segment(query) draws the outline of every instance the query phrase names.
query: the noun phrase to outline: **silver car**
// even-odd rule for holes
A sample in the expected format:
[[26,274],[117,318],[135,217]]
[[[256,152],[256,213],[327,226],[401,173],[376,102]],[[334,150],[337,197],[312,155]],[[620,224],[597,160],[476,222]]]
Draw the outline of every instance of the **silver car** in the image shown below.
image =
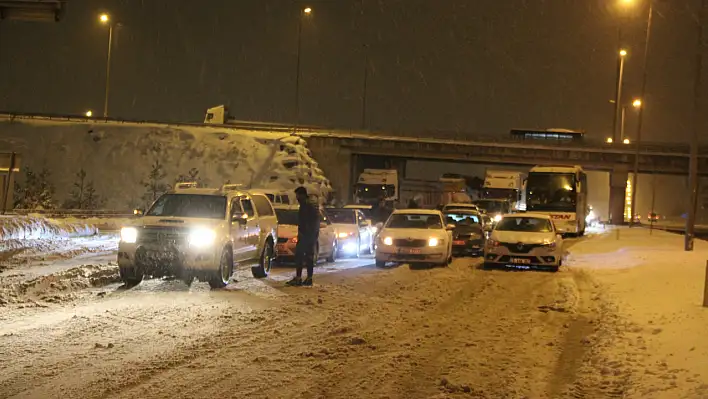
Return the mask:
[[541,268],[557,271],[562,264],[563,240],[549,216],[541,214],[525,213],[504,215],[494,228],[485,246],[484,253],[484,268],[500,267]]

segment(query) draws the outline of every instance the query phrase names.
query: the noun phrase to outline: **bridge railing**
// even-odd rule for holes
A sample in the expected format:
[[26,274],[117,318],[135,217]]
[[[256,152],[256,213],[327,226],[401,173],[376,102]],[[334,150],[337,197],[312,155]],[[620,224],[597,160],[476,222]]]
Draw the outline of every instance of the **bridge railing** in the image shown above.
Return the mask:
[[[116,118],[89,118],[85,116],[71,115],[10,112],[0,112],[0,119],[4,118],[10,120],[21,119],[88,123],[101,124],[115,123],[134,124],[156,124],[168,126],[177,126],[240,129],[281,134],[294,132],[311,135],[330,137],[373,138],[380,138],[387,137],[406,140],[465,142],[477,142],[507,144],[532,144],[553,147],[598,149],[633,153],[636,149],[635,144],[607,143],[603,140],[586,136],[580,141],[567,142],[567,141],[525,139],[513,137],[508,134],[500,135],[479,134],[470,132],[442,130],[426,130],[422,131],[390,132],[333,128],[305,125],[300,125],[296,128],[292,124],[243,121],[236,121],[223,125],[198,123],[170,122],[151,120],[131,120]],[[690,151],[690,145],[681,143],[659,142],[643,142],[640,146],[640,152],[647,153],[662,153],[687,155]],[[708,155],[708,145],[701,145],[698,152],[703,155]]]

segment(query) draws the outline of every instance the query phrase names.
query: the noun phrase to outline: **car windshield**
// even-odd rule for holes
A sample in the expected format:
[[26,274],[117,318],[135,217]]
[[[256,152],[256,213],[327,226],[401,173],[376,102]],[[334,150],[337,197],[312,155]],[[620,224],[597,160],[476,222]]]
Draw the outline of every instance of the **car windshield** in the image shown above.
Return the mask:
[[499,222],[495,230],[500,231],[526,232],[549,233],[553,231],[551,221],[547,219],[527,217],[506,217]]
[[276,209],[275,211],[279,225],[290,225],[297,226],[299,222],[298,216],[299,212],[296,210],[282,209]]
[[394,229],[443,229],[441,218],[438,215],[424,214],[393,214],[388,221],[386,227]]
[[356,224],[355,211],[351,209],[328,209],[327,213],[332,223],[339,224]]
[[480,223],[480,219],[479,215],[471,213],[466,213],[459,212],[455,213],[446,213],[444,214],[447,224],[453,224],[457,226],[469,226]]
[[227,202],[225,196],[211,195],[183,194],[165,194],[157,200],[146,214],[146,216],[171,217],[201,218],[212,219],[224,219],[226,214],[226,206]]

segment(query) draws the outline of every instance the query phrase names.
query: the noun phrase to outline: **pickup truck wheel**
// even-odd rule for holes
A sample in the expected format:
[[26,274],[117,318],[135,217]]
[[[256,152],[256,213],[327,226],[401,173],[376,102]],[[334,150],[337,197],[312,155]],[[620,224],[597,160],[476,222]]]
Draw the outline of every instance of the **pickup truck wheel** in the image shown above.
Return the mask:
[[131,288],[136,286],[142,282],[143,278],[143,273],[139,271],[135,268],[127,268],[119,267],[119,272],[121,279],[126,287],[127,288]]
[[256,278],[263,278],[267,277],[271,269],[273,261],[274,251],[273,243],[271,239],[267,239],[263,250],[261,254],[258,266],[251,267],[252,275]]
[[376,267],[379,268],[384,268],[386,266],[386,262],[384,261],[382,261],[376,260]]
[[335,262],[336,258],[337,258],[338,246],[336,241],[334,241],[331,254],[327,257],[326,261],[329,263],[331,263]]
[[210,277],[208,282],[211,288],[216,289],[224,288],[227,284],[233,272],[233,255],[229,249],[225,249],[222,253],[218,270]]

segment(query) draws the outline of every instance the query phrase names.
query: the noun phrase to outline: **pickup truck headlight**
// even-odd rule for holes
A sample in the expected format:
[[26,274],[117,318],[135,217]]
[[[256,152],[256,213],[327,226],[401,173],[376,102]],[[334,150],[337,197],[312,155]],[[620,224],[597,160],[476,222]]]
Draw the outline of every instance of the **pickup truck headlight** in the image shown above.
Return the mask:
[[352,232],[349,233],[345,232],[342,232],[338,233],[338,238],[342,239],[350,237],[354,235],[354,233]]
[[393,245],[393,239],[390,237],[385,237],[382,241],[384,245],[389,246]]
[[438,238],[432,237],[428,240],[428,246],[433,247],[437,246],[439,245],[440,241]]
[[136,228],[132,227],[123,227],[120,232],[121,241],[123,242],[133,244],[131,243],[136,243],[137,239],[138,232]]
[[552,249],[556,248],[556,242],[554,241],[552,242],[545,242],[543,243],[543,247],[547,248]]
[[495,215],[493,219],[495,223],[497,223],[501,221],[502,219],[502,215],[500,214],[496,214],[498,215]]
[[191,231],[188,239],[190,246],[199,247],[204,247],[208,246],[213,245],[216,238],[216,234],[213,230],[206,228],[198,228]]

